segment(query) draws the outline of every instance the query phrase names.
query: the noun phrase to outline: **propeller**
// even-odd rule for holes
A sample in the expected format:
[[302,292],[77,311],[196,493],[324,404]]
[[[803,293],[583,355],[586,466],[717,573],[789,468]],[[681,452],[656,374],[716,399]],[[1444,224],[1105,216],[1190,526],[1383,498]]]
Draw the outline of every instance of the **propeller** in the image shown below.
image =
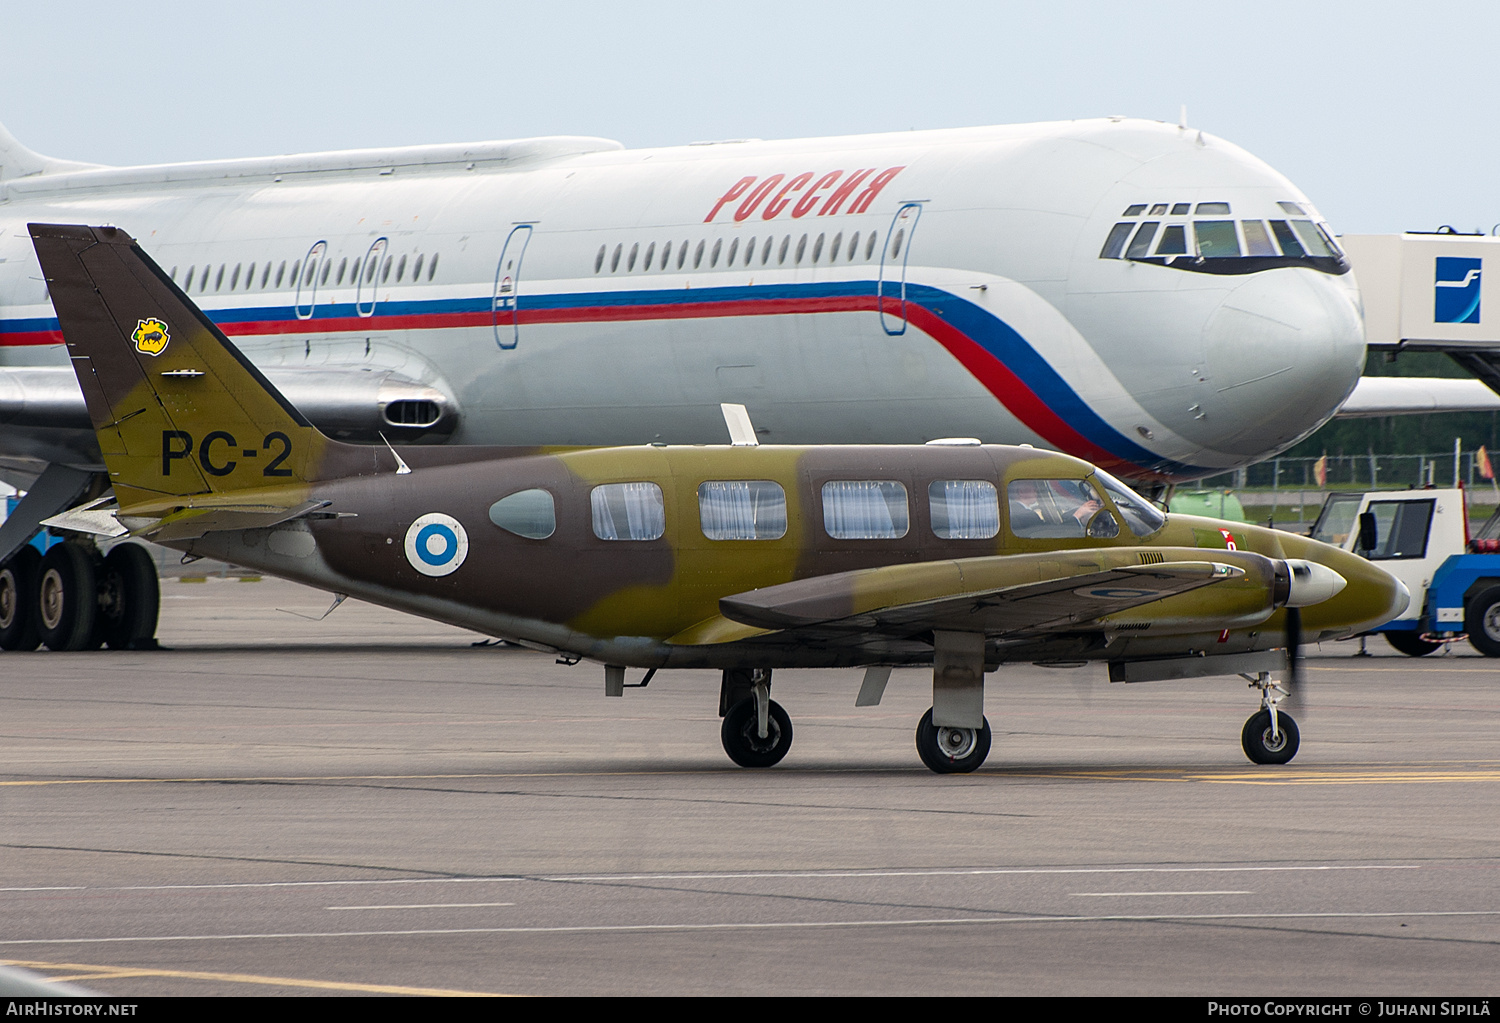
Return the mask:
[[1285,644],[1287,652],[1288,666],[1284,680],[1284,687],[1287,694],[1285,703],[1288,709],[1304,710],[1302,659],[1301,651],[1302,637],[1301,611],[1299,607],[1290,606],[1286,607],[1285,634]]

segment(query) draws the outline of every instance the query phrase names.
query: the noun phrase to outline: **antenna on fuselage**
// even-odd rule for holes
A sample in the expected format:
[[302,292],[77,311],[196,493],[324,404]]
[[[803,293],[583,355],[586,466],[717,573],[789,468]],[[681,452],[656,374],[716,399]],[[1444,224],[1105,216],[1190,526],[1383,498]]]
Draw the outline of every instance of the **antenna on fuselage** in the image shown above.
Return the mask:
[[754,427],[744,404],[721,403],[721,411],[728,429],[732,446],[758,446],[758,441]]
[[1187,128],[1187,108],[1184,103],[1180,108],[1178,127],[1184,130]]

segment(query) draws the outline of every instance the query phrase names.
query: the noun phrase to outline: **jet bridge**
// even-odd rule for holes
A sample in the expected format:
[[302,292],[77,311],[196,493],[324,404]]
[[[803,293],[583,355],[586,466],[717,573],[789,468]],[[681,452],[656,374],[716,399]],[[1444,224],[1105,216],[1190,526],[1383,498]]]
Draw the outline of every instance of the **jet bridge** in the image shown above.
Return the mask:
[[1371,350],[1443,352],[1500,395],[1500,237],[1461,233],[1445,227],[1435,232],[1409,232],[1397,235],[1347,235],[1340,239],[1356,273],[1364,306],[1367,343]]

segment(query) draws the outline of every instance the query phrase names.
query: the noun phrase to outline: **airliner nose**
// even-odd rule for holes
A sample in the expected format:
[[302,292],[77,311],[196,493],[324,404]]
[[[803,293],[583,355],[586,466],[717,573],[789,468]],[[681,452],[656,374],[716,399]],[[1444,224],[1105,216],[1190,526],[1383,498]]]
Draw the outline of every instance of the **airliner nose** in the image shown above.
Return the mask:
[[[1201,404],[1202,426],[1214,435],[1207,445],[1223,453],[1254,457],[1282,449],[1321,424],[1337,409],[1361,375],[1366,351],[1363,324],[1351,290],[1342,279],[1306,269],[1290,268],[1254,274],[1228,295],[1204,325],[1208,395]],[[1214,430],[1215,419],[1227,426],[1222,434]]]

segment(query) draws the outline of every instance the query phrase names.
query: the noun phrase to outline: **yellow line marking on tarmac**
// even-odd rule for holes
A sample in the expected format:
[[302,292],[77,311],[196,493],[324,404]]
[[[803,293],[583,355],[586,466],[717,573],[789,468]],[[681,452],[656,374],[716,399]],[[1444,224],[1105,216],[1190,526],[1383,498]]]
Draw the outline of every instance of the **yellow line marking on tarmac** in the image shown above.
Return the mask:
[[64,970],[83,971],[64,975],[49,975],[49,979],[56,981],[71,981],[155,977],[198,980],[382,994],[443,997],[515,997],[498,993],[463,990],[316,980],[267,976],[249,974],[120,967],[87,964],[5,960],[5,964],[40,971]]

